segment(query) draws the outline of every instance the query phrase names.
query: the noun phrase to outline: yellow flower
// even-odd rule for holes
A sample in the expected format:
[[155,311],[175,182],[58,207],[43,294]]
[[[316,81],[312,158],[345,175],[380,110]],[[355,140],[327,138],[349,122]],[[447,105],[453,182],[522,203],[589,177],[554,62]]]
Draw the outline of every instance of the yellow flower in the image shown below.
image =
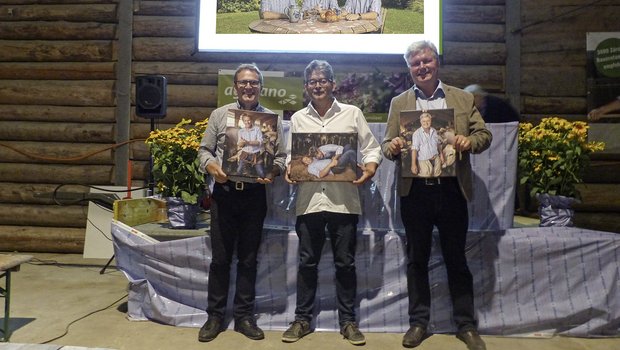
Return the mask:
[[589,160],[588,154],[597,151],[603,150],[605,145],[601,142],[587,142],[587,136],[588,126],[586,122],[580,121],[571,122],[565,119],[557,117],[544,118],[536,125],[529,123],[520,123],[518,137],[519,141],[518,160],[519,173],[522,183],[526,183],[530,188],[532,197],[537,193],[546,193],[554,195],[562,195],[572,197],[576,196],[575,184],[582,182],[583,174]]
[[153,160],[153,176],[160,194],[164,197],[182,197],[186,203],[196,203],[205,192],[205,178],[199,168],[198,151],[199,145],[208,123],[207,119],[198,121],[192,125],[192,120],[183,118],[178,124],[168,129],[151,131],[145,142],[149,147]]

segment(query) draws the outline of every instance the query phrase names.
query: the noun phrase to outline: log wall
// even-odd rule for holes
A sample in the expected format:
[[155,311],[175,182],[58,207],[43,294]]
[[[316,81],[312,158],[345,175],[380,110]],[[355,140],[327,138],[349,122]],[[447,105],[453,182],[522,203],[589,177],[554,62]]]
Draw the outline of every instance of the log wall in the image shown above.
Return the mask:
[[[33,193],[50,192],[59,184],[114,185],[115,174],[126,164],[116,164],[118,96],[116,91],[119,50],[119,6],[128,0],[1,0],[0,5],[0,176],[0,250],[82,252],[86,222],[86,207],[82,205],[59,206],[49,199],[35,197]],[[492,93],[502,95],[506,89],[506,59],[512,54],[506,43],[506,33],[516,32],[521,34],[521,99],[519,107],[525,117],[533,118],[550,112],[581,119],[585,114],[585,32],[618,30],[619,6],[616,1],[602,1],[580,9],[592,1],[552,0],[543,2],[530,0],[521,1],[521,23],[519,28],[507,28],[505,0],[444,0],[444,53],[441,77],[447,83],[462,87],[472,83],[481,84]],[[336,72],[407,71],[402,58],[333,55],[321,56],[308,54],[278,55],[252,54],[208,55],[194,52],[196,0],[151,1],[134,0],[133,5],[131,39],[132,61],[130,69],[132,83],[137,75],[162,74],[168,79],[167,117],[158,121],[160,127],[176,124],[182,117],[198,120],[207,117],[217,104],[217,73],[219,69],[234,69],[240,62],[256,62],[262,69],[301,73],[310,59],[323,58],[331,62]],[[138,184],[148,176],[148,153],[141,139],[146,137],[150,129],[150,120],[134,116],[135,90],[132,84],[129,156],[134,160],[133,175]],[[62,191],[87,191],[80,186]]]

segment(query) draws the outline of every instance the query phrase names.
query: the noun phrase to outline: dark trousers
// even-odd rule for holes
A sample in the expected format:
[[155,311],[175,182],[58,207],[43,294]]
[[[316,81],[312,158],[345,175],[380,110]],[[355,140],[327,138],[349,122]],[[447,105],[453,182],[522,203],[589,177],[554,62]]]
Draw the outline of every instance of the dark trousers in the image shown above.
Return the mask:
[[468,212],[466,200],[460,190],[456,178],[444,178],[441,184],[425,185],[423,180],[415,180],[408,196],[401,197],[401,216],[405,229],[407,240],[407,279],[409,303],[409,320],[411,325],[418,325],[426,328],[429,322],[431,298],[429,284],[428,267],[431,249],[433,226],[437,227],[443,257],[447,271],[449,289],[453,306],[453,317],[459,331],[477,329],[473,300],[473,279],[467,264],[465,253],[466,236],[468,229]]
[[326,239],[326,228],[329,236],[334,259],[336,274],[336,291],[339,322],[341,326],[346,322],[355,322],[355,308],[357,284],[355,262],[356,237],[358,218],[357,214],[347,214],[328,212],[319,212],[298,216],[296,222],[296,231],[299,238],[299,262],[297,278],[297,292],[296,319],[311,322],[317,287],[318,268],[324,243]]
[[231,264],[234,251],[237,251],[237,264],[236,287],[233,309],[233,316],[236,321],[254,317],[255,287],[257,272],[257,255],[261,240],[264,219],[266,215],[266,194],[264,185],[255,185],[251,188],[240,191],[235,190],[234,185],[224,185],[216,184],[213,191],[211,207],[211,236],[212,259],[209,272],[207,312],[209,316],[224,318],[228,296]]

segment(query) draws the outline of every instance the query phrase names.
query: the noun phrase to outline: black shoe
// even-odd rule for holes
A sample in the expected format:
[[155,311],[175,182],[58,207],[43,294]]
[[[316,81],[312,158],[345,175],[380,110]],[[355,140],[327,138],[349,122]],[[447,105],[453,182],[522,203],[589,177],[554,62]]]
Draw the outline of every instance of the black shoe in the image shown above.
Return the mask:
[[201,342],[207,342],[211,341],[217,337],[222,330],[222,320],[217,317],[209,317],[205,324],[201,328],[199,332],[198,339]]
[[459,340],[463,341],[467,346],[469,350],[487,350],[484,342],[476,330],[468,330],[459,332],[456,336]]
[[290,343],[295,342],[311,332],[310,326],[309,322],[302,320],[295,320],[287,330],[283,333],[282,340],[284,342]]
[[244,335],[248,338],[254,340],[260,340],[264,339],[264,334],[262,330],[257,326],[255,320],[248,318],[239,321],[235,321],[234,330]]
[[402,345],[407,348],[413,348],[419,346],[425,338],[426,334],[426,329],[421,326],[411,326],[404,336],[403,338]]
[[366,342],[364,335],[360,332],[358,327],[356,323],[352,322],[346,322],[341,328],[340,332],[351,344],[356,345],[364,345]]

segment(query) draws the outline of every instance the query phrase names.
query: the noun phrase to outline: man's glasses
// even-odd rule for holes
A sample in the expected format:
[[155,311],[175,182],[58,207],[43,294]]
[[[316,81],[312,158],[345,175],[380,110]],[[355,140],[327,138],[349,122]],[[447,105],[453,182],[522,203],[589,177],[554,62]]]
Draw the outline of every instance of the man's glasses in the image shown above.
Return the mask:
[[322,88],[330,83],[332,83],[332,80],[324,79],[325,78],[318,80],[310,80],[305,83],[310,87],[315,87],[318,83]]
[[250,84],[251,87],[257,87],[260,85],[260,81],[258,80],[241,80],[235,82],[237,86],[241,88],[247,86],[245,85]]

